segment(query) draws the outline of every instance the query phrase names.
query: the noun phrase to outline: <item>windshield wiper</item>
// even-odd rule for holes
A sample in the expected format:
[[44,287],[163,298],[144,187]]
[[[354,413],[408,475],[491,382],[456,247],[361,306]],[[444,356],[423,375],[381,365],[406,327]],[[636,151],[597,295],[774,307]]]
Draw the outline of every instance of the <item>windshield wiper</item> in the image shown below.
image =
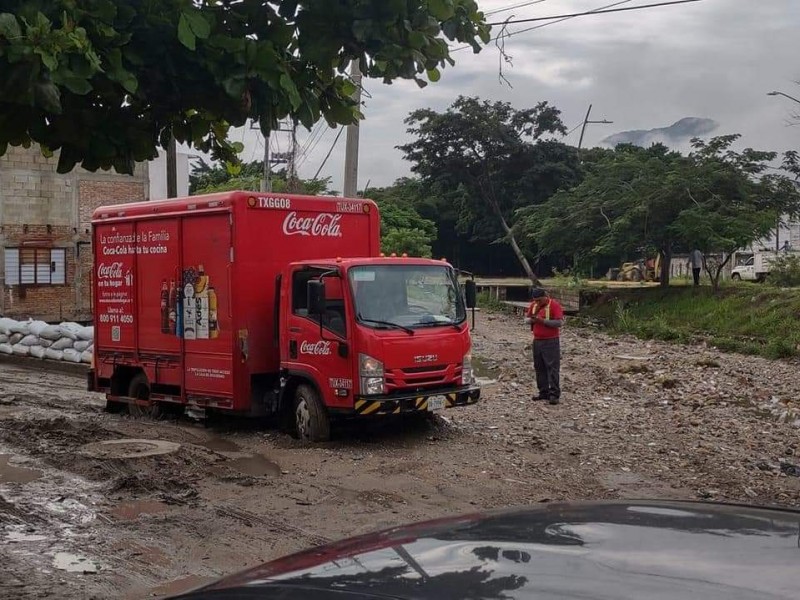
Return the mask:
[[414,335],[415,334],[414,330],[408,327],[392,322],[388,321],[368,319],[364,318],[359,314],[358,317],[359,321],[366,323],[370,323],[403,330],[410,335]]
[[422,322],[417,324],[418,327],[429,327],[446,326],[450,326],[454,328],[459,331],[461,331],[463,321],[458,323],[451,320],[446,321],[438,321]]

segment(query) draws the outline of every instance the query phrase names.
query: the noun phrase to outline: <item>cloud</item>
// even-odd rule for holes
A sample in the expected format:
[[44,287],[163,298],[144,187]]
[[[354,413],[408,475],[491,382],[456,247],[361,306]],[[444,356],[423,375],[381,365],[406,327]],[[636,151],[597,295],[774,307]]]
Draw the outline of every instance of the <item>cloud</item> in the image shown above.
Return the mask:
[[[509,102],[517,108],[528,108],[545,99],[559,108],[569,130],[582,122],[589,104],[593,104],[592,120],[613,120],[614,125],[589,125],[583,146],[599,145],[614,132],[649,131],[697,114],[718,124],[713,134],[741,133],[740,145],[778,151],[800,148],[800,127],[786,127],[786,121],[800,107],[788,100],[765,95],[774,88],[800,98],[800,88],[793,83],[800,75],[796,61],[800,23],[800,0],[708,0],[692,4],[574,19],[508,38],[504,50],[513,57],[513,66],[503,69],[513,88],[500,83],[497,73],[502,59],[493,44],[476,56],[469,49],[452,54],[457,66],[445,69],[441,81],[421,90],[412,82],[398,82],[390,86],[369,79],[363,83],[372,97],[365,100],[365,120],[361,128],[359,185],[383,186],[408,173],[410,166],[395,147],[409,140],[403,120],[415,109],[425,107],[444,111],[460,94]],[[496,15],[493,19],[534,17],[582,11],[604,4],[603,0],[560,0],[547,2]],[[332,130],[304,159],[299,172],[306,178],[317,172],[336,135]],[[342,189],[344,134],[321,172],[333,178],[334,189]],[[240,131],[233,137],[245,136],[246,158],[264,153],[256,132]],[[514,4],[513,0],[477,0],[484,12]],[[689,136],[670,138],[673,149],[687,150]],[[580,128],[564,141],[577,145]],[[288,135],[277,136],[282,149],[287,149]],[[299,132],[301,147],[309,134]],[[515,25],[510,30],[525,29],[526,25]]]
[[685,117],[667,127],[657,128],[646,130],[631,130],[614,134],[603,139],[602,143],[611,146],[626,143],[646,147],[656,143],[662,143],[668,146],[674,146],[688,141],[695,137],[702,137],[712,132],[718,128],[719,124],[711,119],[692,117]]

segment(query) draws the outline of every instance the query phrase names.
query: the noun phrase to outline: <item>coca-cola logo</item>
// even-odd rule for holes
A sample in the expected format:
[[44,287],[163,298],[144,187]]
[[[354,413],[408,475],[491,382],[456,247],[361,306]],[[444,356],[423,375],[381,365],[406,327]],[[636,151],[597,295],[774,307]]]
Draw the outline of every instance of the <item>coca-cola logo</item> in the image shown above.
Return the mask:
[[291,212],[285,218],[283,224],[283,231],[285,235],[296,235],[320,237],[342,237],[340,223],[342,214],[320,213],[312,217],[298,217],[297,212]]
[[101,263],[98,267],[97,274],[98,279],[123,279],[123,262],[115,262],[110,264]]
[[300,347],[300,353],[305,355],[322,356],[327,356],[332,353],[330,341],[322,341],[314,342],[303,341]]

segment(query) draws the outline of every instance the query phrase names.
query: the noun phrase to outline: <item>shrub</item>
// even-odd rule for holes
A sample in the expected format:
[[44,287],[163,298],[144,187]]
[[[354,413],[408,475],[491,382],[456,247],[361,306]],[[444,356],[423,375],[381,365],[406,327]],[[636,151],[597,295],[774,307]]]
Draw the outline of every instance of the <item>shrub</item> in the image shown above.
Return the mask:
[[792,254],[780,255],[772,261],[770,272],[767,279],[770,284],[780,287],[795,287],[800,286],[800,256]]

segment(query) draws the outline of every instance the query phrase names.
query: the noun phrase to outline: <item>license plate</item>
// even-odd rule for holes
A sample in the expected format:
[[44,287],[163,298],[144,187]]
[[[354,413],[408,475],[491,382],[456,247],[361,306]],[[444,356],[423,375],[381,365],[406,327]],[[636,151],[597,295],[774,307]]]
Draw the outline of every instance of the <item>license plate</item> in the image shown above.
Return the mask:
[[428,399],[428,411],[437,411],[445,409],[445,397],[433,397]]

